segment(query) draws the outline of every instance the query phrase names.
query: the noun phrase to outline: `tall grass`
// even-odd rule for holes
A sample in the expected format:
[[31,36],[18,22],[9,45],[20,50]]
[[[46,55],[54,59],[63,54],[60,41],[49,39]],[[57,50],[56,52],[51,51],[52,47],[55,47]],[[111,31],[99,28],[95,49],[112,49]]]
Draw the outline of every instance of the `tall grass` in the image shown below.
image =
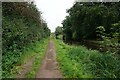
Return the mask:
[[70,46],[66,44],[65,44],[61,41],[59,40],[55,40],[57,52],[57,58],[59,62],[59,64],[64,76],[68,78],[119,78],[120,76],[120,59],[114,55],[110,53],[100,53],[99,51],[93,50],[88,50],[86,47],[82,46]]

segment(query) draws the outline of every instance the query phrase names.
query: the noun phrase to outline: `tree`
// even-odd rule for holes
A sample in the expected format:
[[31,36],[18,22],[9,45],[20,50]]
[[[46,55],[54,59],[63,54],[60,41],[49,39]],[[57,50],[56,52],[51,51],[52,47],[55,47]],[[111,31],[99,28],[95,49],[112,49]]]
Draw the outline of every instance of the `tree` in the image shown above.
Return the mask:
[[56,40],[57,38],[58,40],[58,35],[62,34],[62,27],[58,26],[55,31]]
[[105,2],[98,2],[100,3],[92,2],[87,3],[83,2],[85,3],[80,2],[76,2],[71,8],[67,10],[68,16],[66,16],[66,19],[62,21],[63,27],[63,33],[65,36],[66,41],[72,41],[70,40],[81,41],[83,39],[97,39],[98,37],[96,32],[96,28],[100,26],[104,26],[105,30],[105,33],[110,35],[108,35],[108,36],[112,36],[110,34],[111,32],[111,28],[113,23],[117,23],[120,20],[119,15],[120,17],[119,12],[119,6],[120,2],[117,3],[113,2],[109,3]]

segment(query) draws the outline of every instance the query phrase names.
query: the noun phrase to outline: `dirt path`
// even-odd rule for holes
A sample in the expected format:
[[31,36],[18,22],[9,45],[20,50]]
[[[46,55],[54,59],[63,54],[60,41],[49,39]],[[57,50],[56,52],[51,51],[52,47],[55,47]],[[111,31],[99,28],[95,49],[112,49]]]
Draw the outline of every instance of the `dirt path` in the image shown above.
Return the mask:
[[53,41],[50,41],[49,44],[47,52],[45,57],[39,70],[38,71],[37,76],[36,74],[36,78],[62,78],[62,75],[59,70],[58,64],[56,60],[56,55]]
[[28,61],[26,64],[22,65],[22,70],[17,74],[16,78],[25,78],[25,76],[30,70],[34,61],[34,58],[33,58],[29,60]]

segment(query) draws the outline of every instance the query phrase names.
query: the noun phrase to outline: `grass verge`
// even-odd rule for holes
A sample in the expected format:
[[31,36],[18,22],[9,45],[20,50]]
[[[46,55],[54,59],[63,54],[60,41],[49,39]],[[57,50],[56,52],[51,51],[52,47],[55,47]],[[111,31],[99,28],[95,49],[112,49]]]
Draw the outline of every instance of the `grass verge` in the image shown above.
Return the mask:
[[119,78],[120,76],[120,60],[115,54],[107,53],[100,53],[99,51],[93,50],[88,50],[86,47],[82,46],[72,46],[65,44],[60,40],[56,40],[54,39],[55,44],[57,53],[57,58],[59,62],[60,68],[62,72],[64,77],[67,78]]

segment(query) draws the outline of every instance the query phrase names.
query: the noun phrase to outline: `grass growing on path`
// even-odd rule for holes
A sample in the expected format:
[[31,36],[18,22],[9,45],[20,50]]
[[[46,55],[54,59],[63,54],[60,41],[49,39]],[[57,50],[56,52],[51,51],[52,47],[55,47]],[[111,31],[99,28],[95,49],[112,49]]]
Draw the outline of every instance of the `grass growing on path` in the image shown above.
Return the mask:
[[13,72],[11,72],[12,74],[12,78],[14,76],[15,77],[17,73],[19,73],[20,70],[22,70],[22,65],[26,64],[28,61],[29,60],[34,58],[33,64],[29,72],[28,71],[26,75],[25,76],[25,77],[30,78],[35,78],[35,76],[37,72],[38,68],[39,68],[43,58],[44,57],[48,42],[48,38],[46,39],[44,39],[40,41],[36,41],[36,42],[31,44],[31,45],[24,49],[23,53],[21,54],[23,54],[19,59],[19,61],[16,65],[16,67],[15,65],[11,71]]
[[120,76],[120,59],[114,55],[110,53],[101,53],[95,50],[89,50],[85,47],[81,46],[70,46],[64,43],[60,40],[54,40],[54,41],[56,44],[57,58],[59,62],[60,68],[64,76],[64,77],[69,78],[119,78]]
[[35,54],[35,60],[30,71],[29,71],[27,75],[26,73],[26,77],[29,78],[35,78],[35,77],[40,66],[46,52],[47,47],[48,43],[48,40],[47,39],[40,42],[41,43],[36,44],[35,52],[36,56]]

